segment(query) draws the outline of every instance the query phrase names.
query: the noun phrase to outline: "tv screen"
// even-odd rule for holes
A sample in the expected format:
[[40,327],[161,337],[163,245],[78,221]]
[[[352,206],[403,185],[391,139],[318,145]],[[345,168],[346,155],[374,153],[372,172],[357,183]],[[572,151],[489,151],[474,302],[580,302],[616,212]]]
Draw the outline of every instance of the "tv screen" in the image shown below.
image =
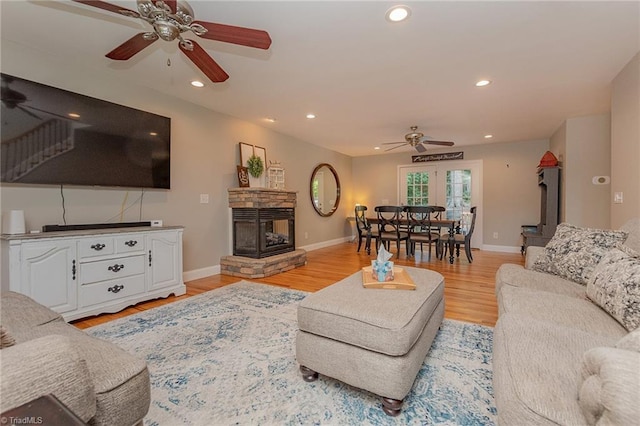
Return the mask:
[[142,188],[170,188],[170,137],[171,123],[169,118],[41,84],[1,73],[1,127],[0,180],[4,182],[30,184],[78,185]]

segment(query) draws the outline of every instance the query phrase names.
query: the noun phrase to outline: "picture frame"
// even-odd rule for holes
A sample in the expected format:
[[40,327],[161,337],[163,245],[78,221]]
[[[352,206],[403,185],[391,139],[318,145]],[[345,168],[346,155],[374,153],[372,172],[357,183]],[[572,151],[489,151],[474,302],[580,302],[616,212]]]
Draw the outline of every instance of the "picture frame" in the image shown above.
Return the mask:
[[243,142],[239,142],[240,160],[240,166],[246,168],[247,164],[246,163],[249,158],[253,155],[254,155],[254,146]]
[[248,168],[243,166],[238,165],[237,168],[237,173],[239,185],[239,187],[243,188],[250,187],[250,181],[249,177]]
[[268,163],[267,164],[266,153],[266,148],[258,146],[254,146],[253,149],[253,154],[261,158],[264,166],[265,170],[266,171]]

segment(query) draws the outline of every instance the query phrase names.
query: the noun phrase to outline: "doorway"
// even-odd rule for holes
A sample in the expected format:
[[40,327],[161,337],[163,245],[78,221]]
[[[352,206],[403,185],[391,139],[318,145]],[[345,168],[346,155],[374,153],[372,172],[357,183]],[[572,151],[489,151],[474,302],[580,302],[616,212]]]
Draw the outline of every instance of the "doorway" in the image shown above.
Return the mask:
[[438,205],[446,207],[446,219],[461,220],[464,213],[469,213],[471,207],[477,206],[476,226],[473,234],[471,246],[480,249],[483,243],[482,220],[482,160],[465,160],[461,161],[448,161],[425,164],[398,165],[398,205]]

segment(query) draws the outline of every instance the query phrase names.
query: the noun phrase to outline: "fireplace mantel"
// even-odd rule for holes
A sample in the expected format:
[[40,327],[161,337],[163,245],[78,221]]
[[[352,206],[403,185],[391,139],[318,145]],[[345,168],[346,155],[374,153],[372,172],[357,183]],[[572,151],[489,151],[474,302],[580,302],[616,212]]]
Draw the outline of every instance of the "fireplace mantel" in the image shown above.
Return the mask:
[[228,188],[229,208],[296,208],[297,191],[280,190],[264,188]]

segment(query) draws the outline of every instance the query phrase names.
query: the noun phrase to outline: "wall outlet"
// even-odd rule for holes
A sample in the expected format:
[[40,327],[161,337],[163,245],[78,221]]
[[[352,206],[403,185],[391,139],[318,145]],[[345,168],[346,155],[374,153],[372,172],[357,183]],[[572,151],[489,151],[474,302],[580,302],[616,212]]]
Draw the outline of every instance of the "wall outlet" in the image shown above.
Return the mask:
[[304,239],[308,239],[308,232],[304,232]]
[[200,202],[201,204],[205,204],[209,203],[209,194],[200,194]]
[[498,232],[494,232],[493,235],[493,239],[498,239],[499,237],[499,236]]
[[151,226],[154,227],[162,227],[163,225],[163,221],[161,220],[151,220]]

